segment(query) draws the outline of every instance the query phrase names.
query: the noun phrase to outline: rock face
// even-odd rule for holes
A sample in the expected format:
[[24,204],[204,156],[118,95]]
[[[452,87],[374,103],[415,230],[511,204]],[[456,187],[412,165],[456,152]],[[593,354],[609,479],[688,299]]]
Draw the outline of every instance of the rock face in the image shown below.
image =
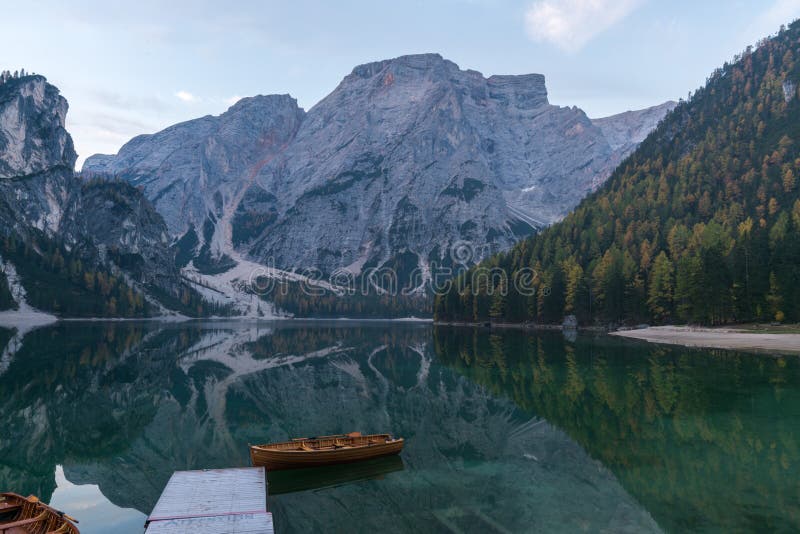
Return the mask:
[[450,264],[453,247],[469,241],[466,262],[477,260],[558,219],[602,181],[669,109],[669,103],[655,108],[592,121],[580,109],[549,105],[543,75],[484,77],[433,54],[400,57],[356,67],[329,96],[304,114],[288,96],[257,97],[239,102],[220,117],[207,117],[174,126],[154,135],[134,137],[116,156],[97,155],[86,160],[83,172],[118,176],[143,187],[167,222],[173,238],[195,228],[194,254],[236,255],[285,269],[316,268],[328,273],[343,267],[357,274],[368,267],[403,264],[428,269],[433,262]]
[[[175,251],[170,249],[169,233],[162,218],[140,191],[125,182],[84,181],[74,175],[74,165],[77,158],[71,138],[64,126],[68,103],[44,77],[35,75],[4,79],[0,86],[0,236],[20,240],[43,256],[63,246],[88,268],[103,267],[125,275],[136,288],[156,291],[173,299],[182,298],[180,273],[175,264]],[[6,259],[13,266],[17,261],[12,252]],[[60,264],[57,257],[46,258],[53,265]],[[62,279],[60,283],[66,288],[70,285]],[[34,280],[39,274],[28,273]]]
[[49,233],[55,232],[60,222],[63,204],[66,200],[75,162],[77,158],[71,138],[64,127],[68,105],[57,89],[40,76],[26,76],[21,78],[12,78],[0,85],[0,201],[0,219],[6,228],[15,227],[20,230],[30,226]]
[[635,111],[629,111],[604,118],[592,120],[593,124],[599,127],[612,148],[617,154],[617,162],[621,161],[637,147],[658,124],[663,117],[678,104],[673,101],[669,101],[662,104],[641,110]]
[[183,235],[192,227],[200,234],[207,220],[213,225],[235,210],[245,190],[253,180],[258,170],[283,150],[296,132],[305,114],[294,99],[287,95],[270,95],[242,99],[219,117],[209,116],[175,125],[155,134],[138,136],[126,144],[116,156],[96,155],[88,158],[83,168],[84,174],[114,175],[142,188],[166,221],[173,235]]
[[77,247],[85,247],[89,250],[97,250],[104,261],[112,261],[126,272],[136,282],[146,287],[156,287],[169,290],[173,294],[177,293],[180,282],[179,272],[175,266],[175,253],[171,250],[166,223],[140,191],[125,182],[91,181],[80,184],[72,194],[63,218],[60,233],[67,242]]
[[4,179],[41,173],[60,168],[72,170],[77,157],[71,138],[64,127],[68,105],[66,100],[60,94],[57,88],[47,83],[45,77],[33,75],[20,78],[13,78],[0,86],[0,178]]

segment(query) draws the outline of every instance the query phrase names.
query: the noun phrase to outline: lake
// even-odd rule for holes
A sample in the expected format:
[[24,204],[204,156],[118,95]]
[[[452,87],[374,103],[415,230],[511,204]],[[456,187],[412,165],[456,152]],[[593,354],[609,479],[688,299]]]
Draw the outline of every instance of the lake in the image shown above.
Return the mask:
[[402,456],[345,469],[270,475],[268,504],[279,533],[324,532],[656,532],[800,531],[800,359],[651,345],[602,336],[563,337],[562,333],[437,327],[424,323],[343,322],[293,322],[261,323],[222,321],[177,323],[137,322],[62,322],[21,335],[0,329],[0,489],[37,495],[81,520],[81,533],[138,533],[173,470],[249,465],[247,444],[351,431],[392,433],[407,438]]

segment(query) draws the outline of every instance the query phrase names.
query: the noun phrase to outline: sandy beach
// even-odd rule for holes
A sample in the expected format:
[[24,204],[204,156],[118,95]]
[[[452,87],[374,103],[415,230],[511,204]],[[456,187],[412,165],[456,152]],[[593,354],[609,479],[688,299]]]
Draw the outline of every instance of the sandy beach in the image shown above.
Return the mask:
[[612,335],[658,343],[680,345],[691,347],[716,348],[773,353],[785,353],[800,354],[800,334],[786,333],[769,333],[751,332],[727,328],[704,328],[681,326],[663,326],[634,330],[613,332]]

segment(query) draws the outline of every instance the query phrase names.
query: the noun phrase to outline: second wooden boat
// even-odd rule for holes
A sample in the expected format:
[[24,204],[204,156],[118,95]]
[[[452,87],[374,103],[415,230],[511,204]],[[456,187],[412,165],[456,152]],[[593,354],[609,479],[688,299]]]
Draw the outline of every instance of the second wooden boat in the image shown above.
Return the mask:
[[394,438],[388,434],[363,435],[357,433],[309,438],[297,438],[290,441],[250,446],[251,463],[258,468],[262,466],[270,470],[276,470],[329,465],[355,462],[367,459],[397,454],[402,450],[404,442],[403,438]]
[[34,495],[26,498],[14,493],[0,493],[0,534],[79,534],[79,529],[72,523],[73,519],[59,511],[52,508],[41,502]]

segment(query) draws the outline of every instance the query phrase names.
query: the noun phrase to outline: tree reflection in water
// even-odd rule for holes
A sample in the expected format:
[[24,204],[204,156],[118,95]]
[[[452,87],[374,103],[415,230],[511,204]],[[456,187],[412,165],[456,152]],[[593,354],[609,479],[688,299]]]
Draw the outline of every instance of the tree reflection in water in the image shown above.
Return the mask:
[[[173,470],[248,465],[247,443],[353,430],[394,432],[407,438],[402,469],[382,469],[376,476],[328,477],[316,488],[306,482],[269,499],[280,532],[335,530],[434,531],[479,528],[485,531],[565,530],[650,531],[798,529],[799,387],[798,359],[658,347],[607,338],[566,341],[560,334],[371,323],[248,323],[224,322],[62,323],[32,331],[14,345],[0,379],[0,487],[50,498],[57,464],[71,482],[96,484],[114,504],[148,513]],[[8,345],[14,334],[0,330]]]
[[756,355],[714,350],[699,350],[634,343],[607,337],[593,339],[580,336],[575,343],[566,342],[560,335],[549,333],[530,334],[514,331],[490,336],[479,330],[440,328],[435,329],[435,353],[442,362],[500,396],[507,396],[526,412],[539,415],[563,430],[592,456],[612,470],[628,492],[641,502],[664,529],[677,532],[701,530],[800,530],[800,362],[797,357]]

